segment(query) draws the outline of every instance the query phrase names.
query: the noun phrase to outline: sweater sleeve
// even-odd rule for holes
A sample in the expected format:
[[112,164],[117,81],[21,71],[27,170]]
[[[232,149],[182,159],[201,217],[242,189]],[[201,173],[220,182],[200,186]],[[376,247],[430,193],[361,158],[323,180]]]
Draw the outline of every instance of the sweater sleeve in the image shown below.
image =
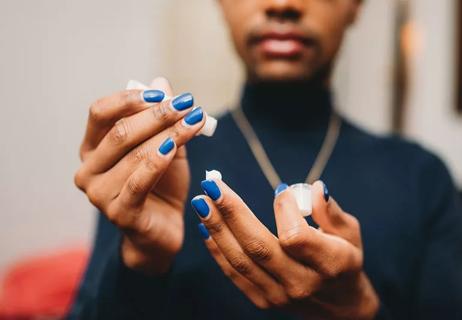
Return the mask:
[[120,245],[121,237],[120,233],[103,215],[99,215],[96,236],[91,257],[78,294],[69,315],[69,319],[156,319],[161,318],[165,310],[170,274],[160,277],[151,277],[145,276],[126,267],[121,260],[120,253]]
[[416,271],[416,288],[412,313],[414,319],[462,319],[462,207],[460,197],[447,169],[440,160],[432,156],[422,172],[420,189],[425,191],[421,196],[422,201],[425,202],[425,214],[423,224],[423,255],[421,261],[421,268]]

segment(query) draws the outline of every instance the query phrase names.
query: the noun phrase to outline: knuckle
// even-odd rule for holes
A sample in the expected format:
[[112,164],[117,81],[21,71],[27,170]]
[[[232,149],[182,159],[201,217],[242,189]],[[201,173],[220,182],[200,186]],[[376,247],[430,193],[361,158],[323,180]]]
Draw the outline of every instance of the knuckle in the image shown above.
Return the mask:
[[118,220],[119,216],[119,212],[115,210],[108,210],[105,214],[106,217],[112,224],[117,225]]
[[120,98],[120,105],[130,107],[137,104],[139,101],[139,91],[137,90],[125,90],[121,92],[119,96]]
[[358,272],[362,270],[363,266],[363,254],[360,250],[352,252],[349,255],[349,260],[348,258],[347,264],[349,267],[348,269],[353,272]]
[[238,255],[231,257],[229,260],[230,265],[239,273],[243,275],[248,275],[251,271],[252,266],[251,265],[250,261],[242,254],[238,254]]
[[263,262],[267,261],[271,259],[271,253],[267,245],[263,241],[259,240],[252,240],[244,245],[243,248],[244,252],[252,259],[256,261]]
[[221,251],[219,249],[216,245],[212,245],[214,246],[209,246],[208,248],[212,256],[217,257],[219,257],[221,255]]
[[131,178],[130,178],[127,183],[127,190],[130,195],[137,195],[142,193],[146,190],[145,189],[138,178],[135,176]]
[[229,267],[228,268],[224,268],[222,269],[225,276],[229,278],[230,280],[234,282],[238,280],[239,279],[238,272],[237,274],[236,270],[232,269]]
[[287,295],[283,295],[279,294],[280,295],[274,295],[269,298],[270,302],[272,306],[277,308],[281,308],[285,306],[289,303],[289,299],[288,299]]
[[321,273],[323,278],[326,279],[333,279],[337,278],[340,274],[340,268],[337,264],[333,263],[328,263],[321,266],[320,267],[320,273]]
[[161,164],[165,164],[165,162],[163,162],[159,159],[155,158],[150,154],[152,153],[147,153],[145,157],[144,163],[147,169],[151,172],[158,172],[162,170],[163,170],[164,166]]
[[219,198],[215,203],[220,212],[220,213],[224,219],[228,221],[232,220],[235,216],[235,204],[240,199],[236,199],[233,195],[227,195]]
[[127,142],[129,129],[128,122],[125,118],[122,118],[115,123],[109,134],[109,138],[111,142],[115,145],[122,145],[126,140]]
[[306,237],[307,236],[299,232],[293,234],[289,237],[280,239],[280,243],[282,247],[289,250],[298,251],[306,248],[308,242]]
[[79,149],[79,157],[81,161],[85,161],[83,160],[85,159],[88,152],[87,148],[82,144]]
[[286,289],[287,293],[287,295],[293,300],[302,300],[306,299],[310,297],[313,291],[300,285],[293,285]]
[[74,183],[80,190],[84,191],[85,189],[86,184],[87,176],[81,168],[75,173],[74,178]]
[[319,274],[322,279],[334,279],[338,277],[347,264],[345,260],[346,255],[344,251],[343,253],[341,248],[336,248],[331,251],[323,253],[320,257],[320,261],[316,266],[316,270]]
[[120,227],[120,212],[117,210],[111,209],[106,212],[105,215],[110,222],[115,225]]
[[104,195],[100,188],[93,184],[93,185],[88,187],[86,191],[87,196],[90,202],[94,205],[99,208],[101,207],[104,201]]
[[154,119],[162,123],[168,120],[171,113],[168,111],[170,111],[170,107],[169,106],[166,102],[163,102],[158,105],[152,108],[151,108]]
[[181,136],[182,130],[183,129],[179,126],[182,126],[181,124],[179,125],[178,124],[171,127],[169,136],[174,140],[179,140],[177,139]]
[[212,234],[212,235],[221,233],[224,229],[225,227],[224,223],[220,221],[209,221],[206,226],[210,234]]
[[284,212],[288,206],[287,198],[289,195],[289,193],[287,192],[282,192],[282,193],[278,195],[274,202],[274,211]]
[[149,152],[146,147],[142,146],[141,146],[137,148],[131,153],[131,156],[135,163],[140,163],[149,158]]
[[349,223],[351,226],[352,230],[356,231],[354,232],[359,232],[360,228],[360,224],[359,220],[355,217],[349,214],[345,214],[349,217]]
[[99,99],[96,101],[90,106],[89,111],[89,119],[94,122],[101,122],[106,120],[103,103],[103,99]]

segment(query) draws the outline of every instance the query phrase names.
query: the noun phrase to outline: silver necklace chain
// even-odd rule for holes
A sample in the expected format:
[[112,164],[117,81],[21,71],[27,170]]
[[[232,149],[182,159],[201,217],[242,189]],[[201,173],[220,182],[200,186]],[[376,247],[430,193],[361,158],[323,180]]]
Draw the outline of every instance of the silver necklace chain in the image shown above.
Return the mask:
[[[231,114],[234,120],[248,144],[255,158],[261,169],[271,186],[275,189],[282,181],[271,162],[262,144],[240,106],[231,111]],[[320,178],[328,162],[337,143],[341,128],[342,121],[339,115],[334,111],[332,111],[325,137],[319,152],[317,155],[313,165],[309,171],[305,181],[305,183],[311,184]]]

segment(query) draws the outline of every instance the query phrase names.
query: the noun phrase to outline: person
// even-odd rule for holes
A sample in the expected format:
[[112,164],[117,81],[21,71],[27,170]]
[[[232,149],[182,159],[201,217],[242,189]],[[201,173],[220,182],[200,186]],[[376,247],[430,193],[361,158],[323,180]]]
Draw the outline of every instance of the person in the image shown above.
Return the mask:
[[[93,253],[69,318],[85,319],[460,319],[462,315],[462,209],[453,181],[441,160],[418,145],[395,136],[380,137],[369,134],[337,114],[330,84],[332,69],[345,33],[354,22],[362,6],[361,0],[220,0],[220,5],[230,30],[233,42],[245,68],[246,78],[240,105],[220,118],[214,138],[196,137],[206,118],[202,108],[194,106],[193,95],[186,93],[175,97],[166,78],[155,78],[149,90],[126,90],[98,100],[91,106],[87,129],[80,151],[82,163],[75,176],[75,183],[100,211]],[[303,183],[308,171],[311,184],[312,216],[305,220],[296,197],[298,187],[280,183],[281,178],[291,184]],[[222,180],[216,174],[204,180],[205,169],[216,169],[222,173]]]

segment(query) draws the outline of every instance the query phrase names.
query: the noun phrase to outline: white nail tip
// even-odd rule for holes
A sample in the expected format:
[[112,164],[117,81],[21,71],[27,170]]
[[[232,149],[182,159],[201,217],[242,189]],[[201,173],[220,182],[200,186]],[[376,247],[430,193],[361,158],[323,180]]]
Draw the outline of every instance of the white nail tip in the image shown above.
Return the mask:
[[217,125],[218,120],[208,115],[206,115],[206,119],[204,125],[198,133],[199,136],[201,134],[208,137],[212,137],[216,131]]
[[145,90],[149,89],[149,87],[140,82],[136,80],[129,80],[126,87],[126,90]]
[[308,216],[312,214],[312,200],[311,187],[309,184],[303,183],[299,183],[297,184],[291,185],[290,188],[292,189],[292,193],[295,197],[298,206],[301,211],[303,216]]
[[206,169],[206,180],[214,180],[212,179],[222,180],[222,176],[221,172],[217,171],[218,170],[214,170],[208,171]]

